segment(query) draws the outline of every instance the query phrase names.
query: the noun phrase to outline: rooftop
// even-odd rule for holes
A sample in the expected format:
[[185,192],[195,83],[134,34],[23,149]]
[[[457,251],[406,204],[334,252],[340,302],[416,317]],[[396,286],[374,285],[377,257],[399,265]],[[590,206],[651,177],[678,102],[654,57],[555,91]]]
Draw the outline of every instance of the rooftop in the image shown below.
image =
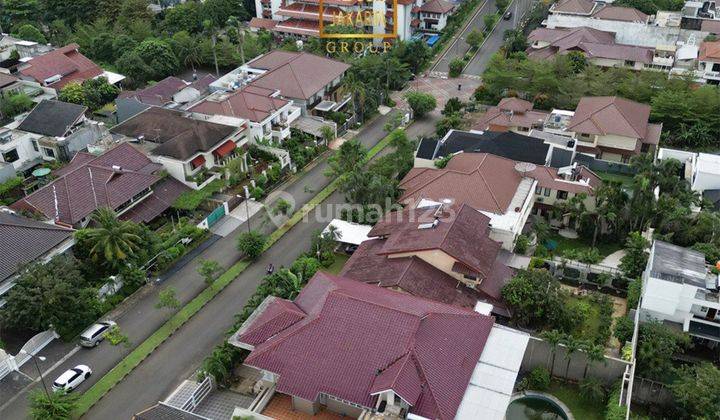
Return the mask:
[[701,252],[671,244],[664,241],[654,240],[652,250],[650,272],[651,277],[677,283],[690,284],[699,287],[705,288],[708,271],[705,264],[705,255]]
[[66,136],[72,127],[78,124],[87,110],[87,107],[70,103],[53,100],[43,100],[25,117],[18,127],[19,130],[52,137],[62,137]]
[[217,92],[199,103],[189,108],[189,111],[213,115],[222,115],[242,118],[254,122],[261,122],[276,112],[289,103],[289,101],[277,97],[277,91],[249,85],[231,93]]
[[568,130],[583,133],[598,135],[606,135],[610,134],[640,139],[644,142],[657,144],[660,133],[648,123],[650,112],[650,106],[619,97],[584,97],[580,99],[574,115],[568,125]]
[[490,107],[473,128],[476,130],[499,130],[495,127],[504,127],[508,128],[517,127],[521,127],[529,129],[537,125],[541,125],[548,115],[546,111],[533,110],[530,102],[516,98],[503,98],[496,107]]
[[448,13],[453,10],[454,6],[453,4],[444,0],[431,0],[424,2],[420,8],[420,11],[425,12],[431,13],[444,14]]
[[589,0],[562,0],[552,5],[552,11],[555,13],[566,13],[573,14],[588,15],[594,10],[596,6],[594,2]]
[[309,282],[293,302],[272,297],[258,308],[259,314],[254,314],[230,340],[231,344],[243,346],[249,344],[254,348],[244,364],[278,374],[277,391],[315,402],[322,393],[366,407],[374,407],[377,393],[391,389],[411,405],[410,412],[424,417],[449,420],[455,417],[494,323],[494,319],[476,312],[422,299],[406,294],[319,272]]
[[627,22],[632,22],[647,23],[649,16],[642,12],[632,7],[624,7],[607,5],[594,12],[592,15],[593,18],[599,19],[620,21]]
[[68,45],[35,57],[26,62],[27,67],[21,69],[21,73],[36,80],[37,82],[42,83],[56,76],[60,76],[60,78],[47,84],[52,88],[59,89],[69,83],[74,81],[81,82],[85,80],[94,78],[103,75],[103,70],[99,66],[80,53],[78,44],[73,43]]
[[706,41],[701,44],[699,52],[699,60],[704,61],[712,61],[716,60],[720,63],[720,41]]

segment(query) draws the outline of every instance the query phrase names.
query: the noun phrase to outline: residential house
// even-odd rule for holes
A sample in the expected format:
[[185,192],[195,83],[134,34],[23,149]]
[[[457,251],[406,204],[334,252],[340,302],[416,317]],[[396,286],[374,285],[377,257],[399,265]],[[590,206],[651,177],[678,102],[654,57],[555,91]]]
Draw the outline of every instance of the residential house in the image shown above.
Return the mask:
[[36,261],[48,261],[53,257],[63,253],[73,245],[73,230],[63,227],[30,219],[19,215],[6,208],[0,208],[0,308],[4,305],[3,297],[13,286],[18,274],[18,270],[22,265]]
[[[399,201],[407,207],[417,209],[440,204],[449,205],[456,210],[466,203],[490,218],[490,238],[501,243],[504,249],[512,251],[516,239],[520,234],[536,202],[540,202],[539,211],[544,209],[543,201],[552,199],[551,206],[557,200],[567,200],[581,192],[591,195],[595,186],[599,183],[598,178],[587,169],[575,166],[559,169],[520,162],[485,153],[461,153],[454,156],[444,169],[413,168],[400,183],[403,193]],[[593,201],[589,196],[586,205],[594,209]]]
[[411,208],[390,213],[375,225],[367,235],[372,239],[362,242],[343,268],[342,276],[371,284],[402,291],[413,295],[471,309],[480,301],[492,305],[492,312],[499,316],[510,317],[510,311],[502,299],[501,290],[514,274],[514,270],[506,266],[500,258],[501,245],[490,238],[490,218],[466,203],[457,208],[449,208],[442,204],[428,205],[419,209]]
[[595,19],[623,22],[632,22],[644,24],[648,24],[650,21],[650,16],[632,7],[625,7],[610,5],[604,5],[590,15]]
[[8,60],[14,51],[17,51],[19,59],[27,59],[50,51],[54,48],[48,44],[40,44],[36,42],[23,40],[8,34],[0,33],[0,61]]
[[641,153],[653,153],[659,142],[662,129],[662,124],[649,123],[650,106],[618,97],[582,97],[579,102],[574,114],[567,126],[567,130],[574,132],[577,142],[577,151],[600,159],[612,161],[629,162],[630,158]]
[[2,154],[0,160],[13,164],[16,170],[23,172],[44,161],[58,161],[65,162],[69,160],[79,151],[109,135],[103,124],[85,118],[86,107],[74,104],[53,100],[45,100],[36,105],[32,111],[23,118],[0,129],[0,150]]
[[709,84],[720,84],[720,41],[704,41],[700,46],[698,61],[699,61],[698,69],[701,73],[704,80]]
[[512,97],[501,99],[497,106],[489,108],[477,123],[473,127],[474,130],[485,131],[510,131],[522,134],[527,134],[532,128],[540,128],[547,117],[548,113],[544,111],[534,110],[531,102],[517,98]]
[[85,80],[100,77],[106,77],[111,84],[117,84],[124,80],[125,76],[104,70],[99,66],[79,52],[79,45],[74,43],[34,57],[26,61],[18,68],[22,78],[34,81],[44,86],[52,88],[58,91],[67,84],[71,82],[81,83]]
[[10,206],[17,211],[28,211],[62,226],[82,227],[87,225],[93,212],[100,208],[111,208],[123,219],[139,222],[149,222],[167,210],[181,193],[189,189],[171,177],[161,177],[162,166],[153,162],[142,152],[126,141],[99,156],[83,152],[77,153],[68,165],[53,172],[55,177],[53,181],[28,195]]
[[14,76],[8,74],[0,73],[0,100],[4,99],[17,94],[24,94],[31,98],[34,103],[39,103],[46,99],[55,99],[57,95],[54,89],[41,86],[39,83],[20,79]]
[[250,351],[243,365],[261,371],[261,378],[254,387],[265,389],[272,399],[263,414],[271,417],[275,399],[291,398],[292,410],[312,415],[323,410],[355,418],[424,419],[452,420],[481,419],[498,420],[503,419],[513,391],[514,383],[530,336],[508,328],[494,325],[494,319],[487,314],[419,298],[411,295],[318,272],[293,301],[270,296],[253,313],[235,334],[228,340],[231,345]]
[[441,139],[425,138],[420,141],[415,156],[414,167],[435,167],[435,161],[459,153],[488,153],[498,156],[518,161],[561,168],[572,164],[575,154],[575,141],[567,137],[554,135],[540,131],[532,130],[529,136],[506,131],[463,131],[452,129]]
[[199,189],[221,176],[223,167],[231,160],[241,159],[243,170],[247,170],[246,151],[249,146],[247,120],[240,123],[234,121],[223,124],[193,117],[193,114],[157,107],[150,107],[111,129],[111,133],[123,135],[140,144],[146,150],[153,162],[161,164],[169,175],[193,189]]
[[720,156],[714,154],[702,153],[664,148],[660,148],[657,155],[657,160],[675,159],[683,164],[683,176],[688,182],[692,190],[697,192],[712,203],[718,209],[720,209]]
[[219,115],[237,119],[238,124],[249,123],[249,138],[256,142],[266,140],[275,143],[281,143],[290,136],[290,126],[300,115],[300,109],[292,105],[291,101],[280,98],[280,91],[248,85],[234,92],[218,91],[187,109],[195,113],[210,115]]
[[552,14],[582,16],[590,16],[596,10],[602,6],[599,4],[589,0],[561,0],[551,5],[549,11],[550,14]]
[[[528,57],[532,59],[548,59],[560,54],[567,54],[574,51],[582,53],[591,63],[603,67],[624,67],[639,70],[652,67],[654,63],[655,52],[653,48],[615,43],[615,34],[584,27],[578,27],[570,29],[558,29],[538,28],[532,31],[528,37],[528,41],[531,45],[527,50]],[[669,71],[673,65],[671,61],[668,66],[662,68]]]
[[428,0],[421,5],[419,11],[420,28],[422,31],[433,32],[441,32],[447,24],[447,20],[454,9],[454,4],[444,0]]
[[166,107],[171,109],[175,109],[198,100],[209,92],[209,85],[217,79],[211,75],[207,75],[191,83],[173,76],[170,76],[144,89],[132,91],[122,91],[115,101],[117,109],[117,121],[122,122],[151,106]]
[[698,251],[655,240],[652,246],[645,271],[642,276],[642,293],[639,305],[640,319],[645,322],[655,320],[677,328],[699,339],[713,343],[720,342],[720,300],[718,274],[712,273],[706,265],[705,255]]
[[[255,0],[256,15],[249,23],[251,30],[269,30],[281,36],[288,36],[303,39],[320,36],[320,5],[318,0]],[[330,0],[322,2],[324,31],[333,25],[339,25],[340,16],[351,16],[355,22],[357,14],[367,12],[369,5],[374,13],[370,18],[372,22],[363,26],[366,33],[392,35],[395,30],[398,39],[403,40],[409,39],[412,35],[411,20],[411,10],[414,4],[413,0],[397,0],[397,11],[393,13],[394,4],[392,1],[365,3],[359,0]],[[374,18],[380,16],[384,17],[384,21]]]

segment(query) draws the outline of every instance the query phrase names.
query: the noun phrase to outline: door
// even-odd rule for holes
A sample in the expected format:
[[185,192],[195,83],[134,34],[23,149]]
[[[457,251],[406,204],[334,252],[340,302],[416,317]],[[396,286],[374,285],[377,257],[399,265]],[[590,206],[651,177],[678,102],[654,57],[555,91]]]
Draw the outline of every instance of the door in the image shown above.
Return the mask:
[[716,316],[717,312],[717,309],[713,308],[709,308],[707,313],[706,315],[706,319],[710,320],[714,320]]

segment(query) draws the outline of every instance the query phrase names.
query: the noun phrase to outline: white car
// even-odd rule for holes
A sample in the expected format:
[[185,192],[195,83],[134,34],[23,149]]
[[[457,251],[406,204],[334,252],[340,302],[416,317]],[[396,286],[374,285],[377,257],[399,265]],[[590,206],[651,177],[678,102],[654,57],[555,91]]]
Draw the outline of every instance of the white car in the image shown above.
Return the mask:
[[62,391],[69,392],[75,389],[91,375],[92,373],[91,369],[85,365],[79,365],[66,371],[55,380],[52,385],[53,392]]
[[80,344],[84,347],[94,347],[100,344],[109,330],[117,324],[113,321],[111,321],[100,321],[94,324],[84,331],[80,336]]

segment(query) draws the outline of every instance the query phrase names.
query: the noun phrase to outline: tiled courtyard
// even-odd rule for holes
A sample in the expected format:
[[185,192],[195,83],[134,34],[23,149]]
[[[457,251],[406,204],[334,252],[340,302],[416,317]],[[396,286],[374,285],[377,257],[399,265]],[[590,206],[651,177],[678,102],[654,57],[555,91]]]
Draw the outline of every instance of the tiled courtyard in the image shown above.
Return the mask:
[[314,416],[293,410],[292,407],[291,397],[284,394],[276,393],[270,402],[262,413],[264,415],[279,420],[332,420],[349,419],[349,417],[345,417],[331,412],[322,410]]
[[464,78],[448,78],[448,79],[428,77],[418,77],[410,82],[405,90],[393,93],[392,98],[397,104],[397,108],[407,108],[404,96],[408,91],[418,91],[430,94],[436,98],[437,102],[437,109],[442,109],[449,98],[458,97],[462,102],[467,102],[481,82],[479,80]]

